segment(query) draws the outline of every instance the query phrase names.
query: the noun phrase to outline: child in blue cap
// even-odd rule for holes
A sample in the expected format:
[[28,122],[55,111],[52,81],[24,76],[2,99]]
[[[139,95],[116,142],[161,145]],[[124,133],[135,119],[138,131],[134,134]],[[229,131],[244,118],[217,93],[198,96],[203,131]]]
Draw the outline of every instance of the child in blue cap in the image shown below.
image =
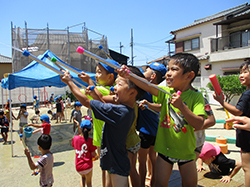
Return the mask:
[[28,124],[28,126],[32,126],[37,128],[39,129],[37,129],[31,133],[34,133],[32,134],[39,132],[40,130],[42,134],[46,134],[48,135],[50,134],[51,126],[49,118],[49,116],[45,114],[43,115],[41,115],[40,119],[42,123],[43,124]]
[[77,121],[80,125],[82,120],[82,115],[81,110],[82,104],[78,101],[76,101],[74,105],[75,108],[72,117],[73,115],[73,131],[74,133],[77,125]]
[[76,171],[80,174],[82,178],[80,182],[80,186],[85,186],[85,183],[87,186],[91,186],[92,175],[93,159],[98,159],[98,157],[95,151],[97,147],[93,145],[93,139],[89,138],[89,134],[92,128],[90,120],[83,120],[80,125],[77,121],[77,124],[79,135],[74,136],[72,141],[72,145],[75,149],[75,163]]
[[33,98],[34,99],[33,102],[33,107],[35,110],[35,111],[39,110],[39,100],[37,96],[35,94]]

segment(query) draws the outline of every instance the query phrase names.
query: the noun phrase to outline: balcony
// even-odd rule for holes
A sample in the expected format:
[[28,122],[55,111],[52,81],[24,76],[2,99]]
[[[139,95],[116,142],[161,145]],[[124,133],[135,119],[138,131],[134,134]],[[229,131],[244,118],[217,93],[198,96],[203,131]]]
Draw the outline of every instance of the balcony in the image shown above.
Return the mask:
[[216,38],[212,38],[211,41],[211,53],[218,51],[222,51],[224,50],[240,48],[250,46],[250,31],[248,30],[244,30],[246,31],[239,31],[235,33],[231,34],[227,36]]

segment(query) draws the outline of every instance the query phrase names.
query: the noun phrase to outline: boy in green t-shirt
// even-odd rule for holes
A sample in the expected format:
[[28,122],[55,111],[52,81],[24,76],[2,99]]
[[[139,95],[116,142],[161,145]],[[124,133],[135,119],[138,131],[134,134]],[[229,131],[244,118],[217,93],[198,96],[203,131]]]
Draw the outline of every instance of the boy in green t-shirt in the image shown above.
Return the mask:
[[[179,53],[172,56],[168,64],[168,70],[165,76],[168,87],[158,86],[162,89],[158,89],[151,85],[134,77],[129,75],[126,66],[122,66],[117,72],[121,76],[128,78],[138,86],[150,93],[158,97],[158,103],[162,104],[158,128],[155,144],[155,151],[158,152],[155,169],[155,179],[156,183],[155,186],[168,186],[169,181],[174,163],[178,163],[179,169],[182,179],[182,184],[185,186],[197,186],[197,174],[195,160],[196,155],[194,151],[196,147],[196,142],[194,134],[194,129],[198,130],[202,128],[204,120],[206,114],[204,108],[204,100],[201,93],[191,90],[191,83],[197,75],[199,70],[199,61],[194,55],[187,53]],[[173,95],[171,96],[161,90],[164,90]],[[176,93],[177,91],[181,91],[181,96]]]
[[[100,61],[96,67],[96,72],[95,77],[96,81],[102,85],[103,86],[96,86],[96,87],[100,92],[103,96],[109,95],[110,93],[109,89],[110,89],[111,86],[114,86],[115,80],[117,76],[117,74],[112,67],[108,66],[105,64],[101,62]],[[93,112],[92,111],[93,123],[93,145],[98,147],[97,148],[98,155],[100,155],[101,142],[102,136],[102,131],[104,123],[105,122],[98,119],[96,119]],[[90,80],[87,74],[83,74],[79,77],[90,85],[92,85],[93,84],[92,80]],[[105,183],[105,171],[103,171],[103,187]],[[110,62],[114,63],[114,65],[119,66],[119,65],[117,62],[113,61],[110,60]],[[88,96],[87,95],[88,98],[93,99],[92,97]],[[84,90],[80,90],[84,93],[86,91]],[[106,88],[102,87],[105,86]],[[90,81],[92,82],[87,82]]]

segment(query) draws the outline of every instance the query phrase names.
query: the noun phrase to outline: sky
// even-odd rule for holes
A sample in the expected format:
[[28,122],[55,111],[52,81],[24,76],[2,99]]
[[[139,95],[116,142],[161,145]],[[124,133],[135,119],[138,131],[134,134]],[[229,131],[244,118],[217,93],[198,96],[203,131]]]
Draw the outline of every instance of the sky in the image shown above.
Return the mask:
[[[25,20],[27,23],[27,28],[40,29],[46,28],[48,23],[50,29],[63,29],[85,22],[87,28],[106,36],[108,40],[108,47],[115,51],[120,52],[120,42],[124,46],[121,53],[129,57],[129,61],[131,61],[131,29],[133,29],[133,49],[134,65],[139,66],[169,54],[168,53],[168,46],[165,42],[173,37],[170,32],[194,22],[194,20],[200,19],[222,11],[248,2],[245,0],[195,0],[190,1],[182,0],[128,0],[124,1],[114,0],[62,0],[58,1],[52,0],[44,0],[40,1],[28,0],[14,0],[8,1],[4,0],[0,0],[0,54],[11,57],[11,22],[17,27],[25,28]],[[70,28],[70,32],[81,32],[83,24],[72,28]],[[91,39],[98,39],[97,35],[93,34]]]

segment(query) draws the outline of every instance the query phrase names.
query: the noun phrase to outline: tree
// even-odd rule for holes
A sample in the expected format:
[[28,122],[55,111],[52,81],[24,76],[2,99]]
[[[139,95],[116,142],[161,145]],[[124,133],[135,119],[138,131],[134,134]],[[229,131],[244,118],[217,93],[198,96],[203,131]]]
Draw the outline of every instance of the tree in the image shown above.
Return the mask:
[[[246,90],[246,86],[241,85],[239,78],[239,75],[235,75],[221,76],[218,75],[216,76],[220,85],[222,90],[225,97],[225,101],[229,103],[234,98],[232,97],[240,95]],[[211,82],[210,81],[207,85],[208,88],[212,91],[214,91],[214,89]]]

